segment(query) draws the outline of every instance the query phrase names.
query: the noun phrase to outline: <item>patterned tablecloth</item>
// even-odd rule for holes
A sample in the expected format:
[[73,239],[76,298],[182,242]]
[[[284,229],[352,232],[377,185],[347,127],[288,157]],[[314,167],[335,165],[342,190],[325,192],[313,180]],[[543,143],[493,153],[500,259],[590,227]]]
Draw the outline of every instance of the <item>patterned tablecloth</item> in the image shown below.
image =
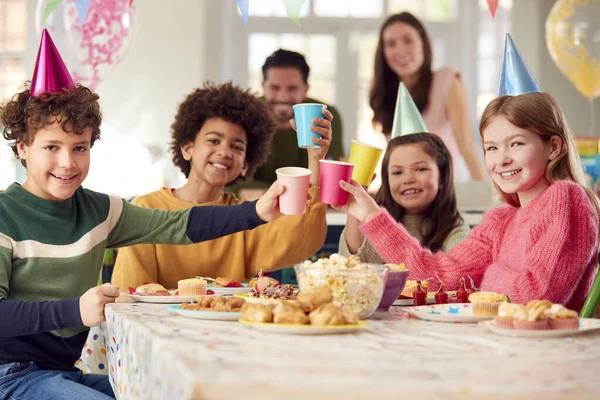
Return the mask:
[[[102,325],[108,359],[107,368],[118,399],[261,399],[372,398],[376,399],[426,396],[430,399],[471,398],[598,398],[600,391],[600,334],[591,334],[565,338],[543,339],[504,338],[474,324],[428,322],[410,318],[398,308],[370,320],[370,327],[356,334],[321,336],[295,336],[261,332],[236,322],[224,322],[195,320],[168,313],[163,305],[116,303],[106,307],[107,322]],[[102,340],[101,333],[90,333],[90,340]]]

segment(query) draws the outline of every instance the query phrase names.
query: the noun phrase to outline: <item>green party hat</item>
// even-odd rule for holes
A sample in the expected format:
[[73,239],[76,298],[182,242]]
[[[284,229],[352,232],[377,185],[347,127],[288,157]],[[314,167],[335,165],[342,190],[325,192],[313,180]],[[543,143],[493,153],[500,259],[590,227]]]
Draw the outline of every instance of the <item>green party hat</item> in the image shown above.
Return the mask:
[[429,132],[429,131],[417,107],[403,82],[400,82],[396,104],[392,130],[391,134],[392,138],[415,133]]

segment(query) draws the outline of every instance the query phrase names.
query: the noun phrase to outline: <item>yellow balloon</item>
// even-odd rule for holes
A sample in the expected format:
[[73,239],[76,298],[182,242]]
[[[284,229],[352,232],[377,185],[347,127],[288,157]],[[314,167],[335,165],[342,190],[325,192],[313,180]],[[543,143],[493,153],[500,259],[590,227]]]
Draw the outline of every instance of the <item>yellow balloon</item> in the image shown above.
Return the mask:
[[549,52],[553,60],[559,69],[574,85],[580,93],[591,101],[600,95],[600,0],[559,0],[554,5],[546,21],[546,41]]

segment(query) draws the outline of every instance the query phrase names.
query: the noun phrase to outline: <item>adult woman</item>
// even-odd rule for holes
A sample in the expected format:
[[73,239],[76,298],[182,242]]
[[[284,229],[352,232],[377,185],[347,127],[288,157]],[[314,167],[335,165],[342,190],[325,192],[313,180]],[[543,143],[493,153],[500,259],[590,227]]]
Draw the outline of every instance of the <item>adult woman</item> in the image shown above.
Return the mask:
[[484,169],[475,149],[470,125],[466,92],[458,72],[448,66],[432,72],[432,53],[430,40],[421,22],[407,11],[391,16],[386,20],[381,29],[375,57],[375,72],[370,94],[370,105],[374,112],[373,123],[376,128],[385,134],[388,139],[392,136],[392,127],[399,82],[404,82],[410,92],[430,131],[440,136],[450,151],[454,160],[455,181],[467,181],[470,175],[473,180],[485,180]]

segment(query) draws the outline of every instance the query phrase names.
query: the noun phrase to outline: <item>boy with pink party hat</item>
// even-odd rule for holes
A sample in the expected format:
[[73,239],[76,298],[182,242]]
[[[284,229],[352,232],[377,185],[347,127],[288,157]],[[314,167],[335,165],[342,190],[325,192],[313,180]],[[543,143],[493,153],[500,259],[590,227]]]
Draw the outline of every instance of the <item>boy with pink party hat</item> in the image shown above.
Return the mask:
[[113,302],[120,294],[119,287],[109,284],[95,287],[106,247],[119,247],[142,243],[169,244],[191,244],[254,228],[279,217],[277,196],[283,191],[275,183],[259,201],[219,207],[194,207],[177,211],[168,211],[139,208],[121,199],[81,188],[89,168],[90,149],[100,135],[101,115],[97,95],[81,85],[74,84],[48,33],[44,29],[33,79],[30,88],[16,95],[2,107],[3,136],[27,170],[27,178],[22,186],[16,183],[0,194],[0,378],[0,396],[12,399],[111,399],[114,395],[107,376],[82,373],[73,367],[87,337],[88,328],[104,322],[104,304]]

